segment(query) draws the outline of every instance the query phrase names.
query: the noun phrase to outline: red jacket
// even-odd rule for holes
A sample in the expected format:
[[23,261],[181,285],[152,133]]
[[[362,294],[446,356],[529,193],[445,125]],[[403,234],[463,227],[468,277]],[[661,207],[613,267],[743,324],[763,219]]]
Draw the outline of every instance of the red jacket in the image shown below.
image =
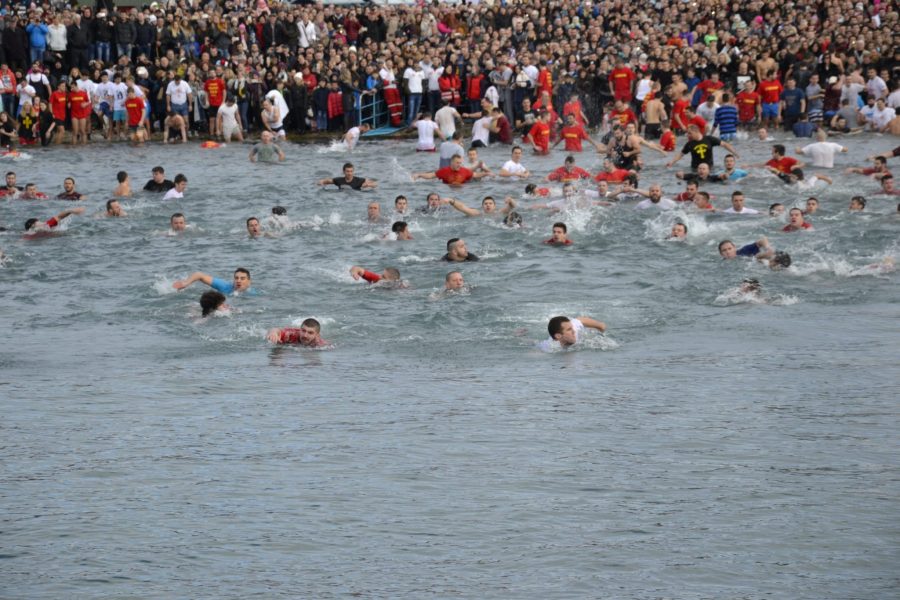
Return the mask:
[[466,98],[471,101],[480,100],[482,96],[481,86],[485,77],[482,73],[474,76],[469,76],[467,83]]

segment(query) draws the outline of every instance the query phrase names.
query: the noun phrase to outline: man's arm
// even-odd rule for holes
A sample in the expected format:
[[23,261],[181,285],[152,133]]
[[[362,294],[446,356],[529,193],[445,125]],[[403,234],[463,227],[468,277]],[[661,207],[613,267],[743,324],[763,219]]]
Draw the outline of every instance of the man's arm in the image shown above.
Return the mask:
[[590,328],[595,329],[603,333],[606,329],[605,323],[599,321],[587,316],[580,316],[576,317],[584,326]]
[[75,207],[77,208],[68,209],[61,212],[55,217],[57,221],[61,221],[71,215],[79,215],[85,212],[85,207]]
[[510,196],[506,196],[504,206],[501,210],[501,213],[505,215],[509,214],[512,211],[517,207],[517,202]]
[[720,144],[724,147],[731,153],[734,155],[735,159],[738,159],[739,157],[738,153],[730,143],[726,141],[720,141]]
[[187,278],[182,280],[178,280],[173,283],[173,288],[179,290],[187,287],[198,281],[210,286],[212,285],[212,276],[202,272],[195,272]]
[[766,236],[759,238],[756,243],[759,248],[759,251],[756,256],[757,260],[768,259],[775,255],[774,254],[774,248],[770,244]]
[[272,328],[267,332],[266,339],[270,342],[276,344],[281,343],[282,332],[282,328]]
[[686,155],[682,153],[679,153],[678,155],[666,164],[667,168],[671,168],[673,166]]
[[450,198],[448,204],[452,207],[470,217],[475,216],[479,216],[482,214],[479,210],[469,207],[462,202],[456,199]]
[[371,189],[377,187],[377,181],[370,179],[366,178],[363,183],[361,187],[363,189]]
[[284,161],[285,159],[285,155],[282,149],[277,145],[273,144],[274,145],[277,152],[278,153],[279,161]]
[[251,150],[249,154],[249,158],[250,162],[256,162],[257,150],[258,149],[254,146]]
[[435,172],[421,172],[419,173],[414,173],[412,176],[413,181],[420,179],[426,179],[428,180],[437,178]]

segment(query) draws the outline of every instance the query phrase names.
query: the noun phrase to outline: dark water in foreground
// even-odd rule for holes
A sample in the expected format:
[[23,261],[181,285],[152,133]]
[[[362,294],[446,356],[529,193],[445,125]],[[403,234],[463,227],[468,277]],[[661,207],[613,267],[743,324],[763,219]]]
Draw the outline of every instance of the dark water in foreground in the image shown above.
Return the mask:
[[[360,173],[381,180],[377,193],[320,192],[313,180],[338,173],[345,154],[289,145],[286,166],[250,166],[241,145],[219,149],[95,147],[79,153],[53,150],[10,165],[20,177],[54,193],[65,176],[75,174],[90,214],[99,210],[121,167],[131,172],[138,189],[156,163],[189,176],[186,199],[168,203],[141,194],[125,202],[128,220],[76,217],[57,238],[26,242],[15,232],[0,233],[5,284],[0,290],[0,440],[0,598],[267,598],[399,597],[533,598],[897,598],[900,557],[898,441],[898,274],[872,265],[898,255],[896,202],[871,195],[878,186],[862,177],[837,175],[834,187],[816,192],[823,206],[812,233],[783,234],[772,220],[632,211],[630,204],[557,216],[525,211],[526,229],[513,231],[456,213],[410,219],[415,241],[381,242],[382,228],[365,224],[366,202],[379,199],[386,214],[399,192],[416,208],[436,185],[406,182],[407,172],[433,167],[437,157],[412,153],[413,142],[366,144],[351,157]],[[173,294],[170,283],[198,269],[227,279],[236,266],[249,267],[260,296],[234,298],[232,315],[198,322],[199,286]],[[610,330],[575,352],[545,355],[533,349],[553,314],[586,314],[607,322]],[[748,243],[763,234],[794,256],[795,266],[780,274],[746,261],[720,262],[714,246],[723,238]],[[322,320],[330,351],[271,348],[264,331],[312,315]],[[458,236],[485,260],[462,267],[471,292],[433,300],[448,268],[438,261],[447,238]],[[759,174],[740,184],[753,208],[807,198]],[[242,230],[246,216],[264,216],[278,203],[301,228],[250,241]],[[398,266],[411,287],[387,292],[350,280],[347,268]],[[0,203],[0,223],[18,229],[27,216],[52,216],[63,203]],[[456,196],[474,206],[485,193],[520,195],[525,183],[496,181],[470,185]],[[840,167],[896,145],[895,138],[853,139]],[[565,219],[577,244],[564,249],[541,246],[554,220]],[[649,155],[645,179],[677,188],[659,156]],[[766,302],[756,302],[733,292],[747,276],[760,278]],[[168,216],[179,209],[196,228],[181,236],[167,236]],[[692,237],[685,245],[664,240],[676,217],[688,223]],[[742,142],[742,163],[767,158],[768,145]],[[561,152],[548,159],[524,159],[541,177],[563,161]],[[846,213],[850,194],[868,195],[867,215]],[[496,147],[482,155],[497,170],[508,153]],[[709,188],[723,209],[733,185]],[[595,171],[600,162],[586,154],[578,162]]]

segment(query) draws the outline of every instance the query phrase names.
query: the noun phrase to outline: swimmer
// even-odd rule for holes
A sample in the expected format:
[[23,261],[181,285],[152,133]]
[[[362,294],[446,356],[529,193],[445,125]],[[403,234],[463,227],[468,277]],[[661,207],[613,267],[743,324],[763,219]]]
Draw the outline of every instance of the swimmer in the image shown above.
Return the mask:
[[781,230],[784,232],[792,232],[804,230],[812,230],[813,228],[812,224],[804,220],[803,213],[799,208],[792,208],[789,212],[790,222]]
[[22,190],[22,186],[17,186],[17,177],[15,172],[11,171],[6,173],[6,186],[0,191],[0,195],[10,198],[16,198]]
[[403,195],[398,195],[394,201],[394,213],[400,216],[404,216],[408,215],[408,199]]
[[118,200],[114,198],[110,199],[106,202],[106,211],[105,216],[110,217],[124,217],[128,215],[122,208]]
[[174,187],[166,192],[162,200],[177,199],[182,199],[188,184],[188,181],[185,175],[178,173],[174,179]]
[[736,157],[732,154],[726,154],[724,161],[724,169],[722,174],[727,176],[728,180],[732,181],[736,181],[749,175],[748,171],[736,167]]
[[33,183],[27,183],[23,191],[19,194],[18,199],[23,200],[44,200],[49,198],[45,193],[38,191],[36,185]]
[[704,191],[697,191],[693,201],[693,207],[699,210],[714,212],[716,211],[715,207],[711,203],[710,198],[710,194]]
[[834,182],[831,178],[823,174],[817,174],[806,177],[802,169],[795,169],[781,177],[782,181],[787,184],[796,184],[798,188],[802,191],[810,190],[817,187],[822,187],[822,185],[830,185]]
[[157,166],[152,169],[152,178],[147,182],[143,188],[144,191],[161,193],[166,192],[175,187],[174,182],[165,178],[165,169],[161,166]]
[[773,217],[782,215],[785,211],[785,206],[781,203],[772,203],[769,208],[768,214]]
[[55,199],[62,200],[79,201],[87,199],[87,196],[76,191],[75,186],[75,180],[71,176],[64,179],[64,188],[63,192],[57,195]]
[[32,235],[40,233],[49,233],[56,229],[63,220],[71,215],[81,215],[85,211],[85,207],[78,207],[71,209],[62,211],[54,217],[41,223],[38,218],[29,218],[25,223],[25,227],[26,235]]
[[729,208],[722,211],[727,214],[758,215],[760,211],[745,206],[745,197],[742,191],[736,190],[731,194],[731,200],[732,206]]
[[380,204],[376,201],[371,201],[367,206],[367,220],[369,223],[373,223],[377,224],[386,222],[386,218],[382,216],[381,211]]
[[283,151],[277,144],[273,143],[274,135],[271,131],[263,131],[260,136],[261,142],[254,145],[249,154],[249,158],[250,162],[276,162],[285,160],[285,155]]
[[555,222],[552,227],[552,234],[551,238],[544,240],[543,244],[547,245],[562,246],[568,246],[573,244],[572,240],[568,238],[566,224],[562,222]]
[[488,175],[483,172],[476,173],[462,165],[463,160],[461,156],[456,155],[451,158],[451,163],[449,167],[445,167],[432,172],[426,172],[414,173],[412,177],[413,181],[420,179],[439,179],[446,184],[457,188],[473,179],[478,180]]
[[[575,165],[575,157],[570,155],[565,158],[563,166],[559,167],[546,176],[545,181],[559,181],[564,183],[581,179],[592,179],[590,173]],[[575,117],[570,114],[569,117]]]
[[900,195],[900,189],[895,188],[894,179],[892,175],[884,175],[881,179],[881,191],[878,193],[881,195]]
[[606,331],[606,324],[587,316],[581,316],[573,319],[563,316],[554,316],[548,323],[549,338],[538,344],[539,349],[545,352],[568,349],[583,341],[585,329],[590,328],[602,332]]
[[461,272],[457,271],[451,271],[445,277],[445,291],[463,291],[466,287],[464,278]]
[[449,198],[447,203],[452,207],[470,217],[477,216],[486,216],[500,214],[506,215],[512,210],[516,208],[516,204],[512,197],[507,196],[503,208],[497,211],[495,200],[492,196],[486,196],[482,201],[481,210],[469,207],[461,201],[457,199]]
[[262,236],[261,224],[258,218],[254,217],[251,217],[246,220],[246,229],[250,238],[257,238]]
[[285,216],[287,215],[287,211],[284,207],[280,206],[276,206],[271,208],[271,214],[274,216]]
[[885,176],[890,174],[887,168],[887,159],[882,156],[876,156],[874,159],[874,166],[865,168],[857,167],[849,168],[845,170],[845,174],[859,174],[872,177],[874,179],[880,180]]
[[511,153],[511,159],[504,164],[499,172],[499,176],[504,177],[510,177],[527,178],[531,176],[530,171],[520,162],[523,152],[521,147],[517,145],[512,148]]
[[851,198],[848,210],[852,212],[861,212],[865,210],[866,205],[866,201],[864,197],[860,196],[855,196]]
[[768,135],[768,130],[764,127],[760,127],[757,131],[757,140],[765,142],[772,141],[775,139]]
[[210,290],[203,293],[200,298],[199,301],[202,311],[202,317],[207,317],[221,309],[221,310],[225,310],[229,308],[226,303],[226,296],[220,292],[214,290]]
[[381,281],[388,282],[396,282],[400,281],[400,274],[399,270],[393,267],[388,267],[380,274],[369,271],[360,266],[352,266],[349,271],[352,278],[357,281],[362,279],[370,283],[377,283]]
[[535,184],[532,183],[525,186],[525,195],[532,197],[547,197],[550,195],[551,191],[548,187],[539,187]]
[[192,274],[187,278],[182,280],[176,280],[173,284],[173,289],[180,290],[186,288],[198,281],[203,283],[224,294],[228,295],[240,292],[244,292],[250,294],[255,294],[255,290],[251,286],[251,281],[250,272],[244,268],[239,268],[234,271],[233,277],[233,281],[229,282],[223,279],[213,277],[203,272],[196,272]]
[[358,143],[360,136],[371,129],[370,125],[366,124],[362,124],[358,126],[352,127],[343,135],[342,140],[350,151],[354,150]]
[[131,197],[132,194],[129,174],[125,171],[119,171],[117,174],[117,185],[112,194],[115,197]]
[[757,296],[761,294],[761,284],[757,279],[753,278],[746,278],[742,280],[741,285],[739,289],[741,293],[746,294],[756,295]]
[[[483,160],[479,160],[478,151],[476,147],[470,147],[466,154],[466,159],[464,166],[469,169],[474,173],[481,173],[487,176],[493,175],[493,173]],[[452,161],[452,156],[447,162],[447,167]]]
[[341,189],[345,186],[357,191],[365,189],[371,189],[377,187],[377,182],[371,179],[355,176],[355,168],[353,164],[348,162],[342,166],[343,176],[322,179],[318,181],[318,185],[323,186],[330,185],[334,185]]
[[425,205],[417,209],[417,212],[421,214],[435,214],[439,212],[450,202],[451,198],[442,198],[436,191],[428,194]]
[[688,181],[694,181],[698,183],[711,182],[721,183],[728,180],[729,176],[724,173],[715,174],[711,173],[710,165],[706,163],[700,163],[697,167],[696,172],[692,172],[686,173],[682,171],[678,171],[675,175],[677,179]]
[[512,228],[518,228],[523,227],[523,218],[518,212],[514,211],[510,211],[504,218],[502,222],[503,225]]
[[816,213],[819,208],[819,204],[818,199],[814,197],[811,197],[806,200],[804,214],[807,215],[812,215]]
[[669,198],[663,197],[663,193],[660,185],[655,183],[650,185],[646,191],[628,186],[625,191],[643,196],[645,199],[635,205],[635,210],[643,210],[653,208],[658,208],[662,210],[670,210],[676,208],[676,202]]
[[170,231],[176,233],[185,231],[187,227],[186,220],[185,216],[179,212],[175,212],[170,218]]
[[412,240],[413,238],[409,230],[408,224],[403,221],[397,221],[392,224],[391,232],[394,235],[396,240],[401,241],[408,240]]
[[468,252],[464,240],[457,238],[451,238],[447,243],[447,253],[440,259],[449,262],[458,262],[477,261],[480,259],[475,255]]
[[672,240],[685,240],[687,236],[688,230],[687,225],[680,221],[673,224],[671,231],[667,239]]
[[752,257],[761,260],[773,257],[775,253],[774,249],[770,244],[766,237],[762,237],[754,243],[744,245],[739,250],[731,240],[723,240],[718,245],[718,251],[723,260],[730,260],[739,257]]
[[326,340],[322,339],[320,334],[321,328],[320,322],[313,318],[309,318],[304,320],[299,328],[276,328],[270,329],[267,333],[266,339],[270,342],[276,344],[296,344],[301,346],[314,348],[326,346],[329,344]]

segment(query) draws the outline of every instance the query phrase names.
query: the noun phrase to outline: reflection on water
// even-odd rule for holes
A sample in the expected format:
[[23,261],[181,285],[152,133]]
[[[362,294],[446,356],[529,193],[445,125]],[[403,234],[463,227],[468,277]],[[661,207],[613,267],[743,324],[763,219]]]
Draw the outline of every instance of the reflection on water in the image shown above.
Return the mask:
[[[487,181],[457,190],[409,179],[409,173],[437,167],[437,156],[417,154],[411,141],[364,143],[350,156],[336,148],[287,146],[287,162],[276,168],[246,162],[247,147],[91,147],[78,154],[82,171],[73,171],[70,149],[37,150],[30,161],[10,163],[21,180],[55,195],[70,174],[90,199],[87,213],[99,213],[120,169],[128,170],[137,190],[157,163],[190,179],[185,199],[168,202],[142,193],[123,202],[127,219],[75,217],[58,237],[27,243],[18,230],[27,217],[50,218],[62,203],[3,201],[0,210],[2,261],[0,377],[4,463],[0,485],[4,548],[0,563],[4,595],[23,598],[96,597],[423,597],[890,597],[896,585],[897,443],[896,289],[899,222],[894,201],[872,195],[879,186],[863,177],[840,177],[820,192],[814,232],[781,234],[782,219],[632,210],[633,202],[561,212],[530,210],[522,181]],[[198,270],[229,280],[236,266],[247,268],[260,295],[230,298],[228,318],[198,319],[201,284],[177,293],[170,284]],[[508,230],[497,219],[418,211],[432,189],[478,207],[484,195],[517,197],[525,226]],[[547,355],[535,351],[550,316],[591,316],[608,323],[608,335],[592,335],[579,351]],[[721,261],[715,247],[724,238],[744,245],[764,235],[795,262],[780,273],[749,260]],[[327,351],[268,346],[265,330],[297,323],[309,315],[322,321]],[[738,184],[753,208],[802,205],[807,197],[758,172]],[[338,174],[347,159],[380,186],[366,193],[320,189],[314,180]],[[398,267],[408,289],[378,289],[350,278],[349,266]],[[385,241],[396,195],[408,196],[413,241]],[[892,139],[853,139],[838,169],[892,147]],[[438,261],[451,237],[461,238],[482,261],[451,265]],[[652,153],[642,183],[658,181],[669,194],[681,188]],[[431,300],[453,268],[462,270],[469,292]],[[563,249],[542,245],[556,220],[569,222],[573,246]],[[549,158],[524,157],[525,166],[542,178],[565,158],[560,152]],[[768,144],[740,142],[747,163],[768,159]],[[865,215],[847,215],[847,198],[859,192],[869,197]],[[734,185],[708,185],[715,206],[725,208]],[[508,149],[494,147],[480,153],[492,168],[508,160]],[[272,235],[250,240],[244,225],[255,216]],[[738,287],[746,277],[759,280],[762,295],[750,299]],[[689,227],[684,244],[666,240],[676,220]],[[168,219],[183,212],[190,229],[172,236]],[[381,222],[366,221],[370,201],[381,203]],[[596,172],[598,157],[584,153],[578,163]]]

